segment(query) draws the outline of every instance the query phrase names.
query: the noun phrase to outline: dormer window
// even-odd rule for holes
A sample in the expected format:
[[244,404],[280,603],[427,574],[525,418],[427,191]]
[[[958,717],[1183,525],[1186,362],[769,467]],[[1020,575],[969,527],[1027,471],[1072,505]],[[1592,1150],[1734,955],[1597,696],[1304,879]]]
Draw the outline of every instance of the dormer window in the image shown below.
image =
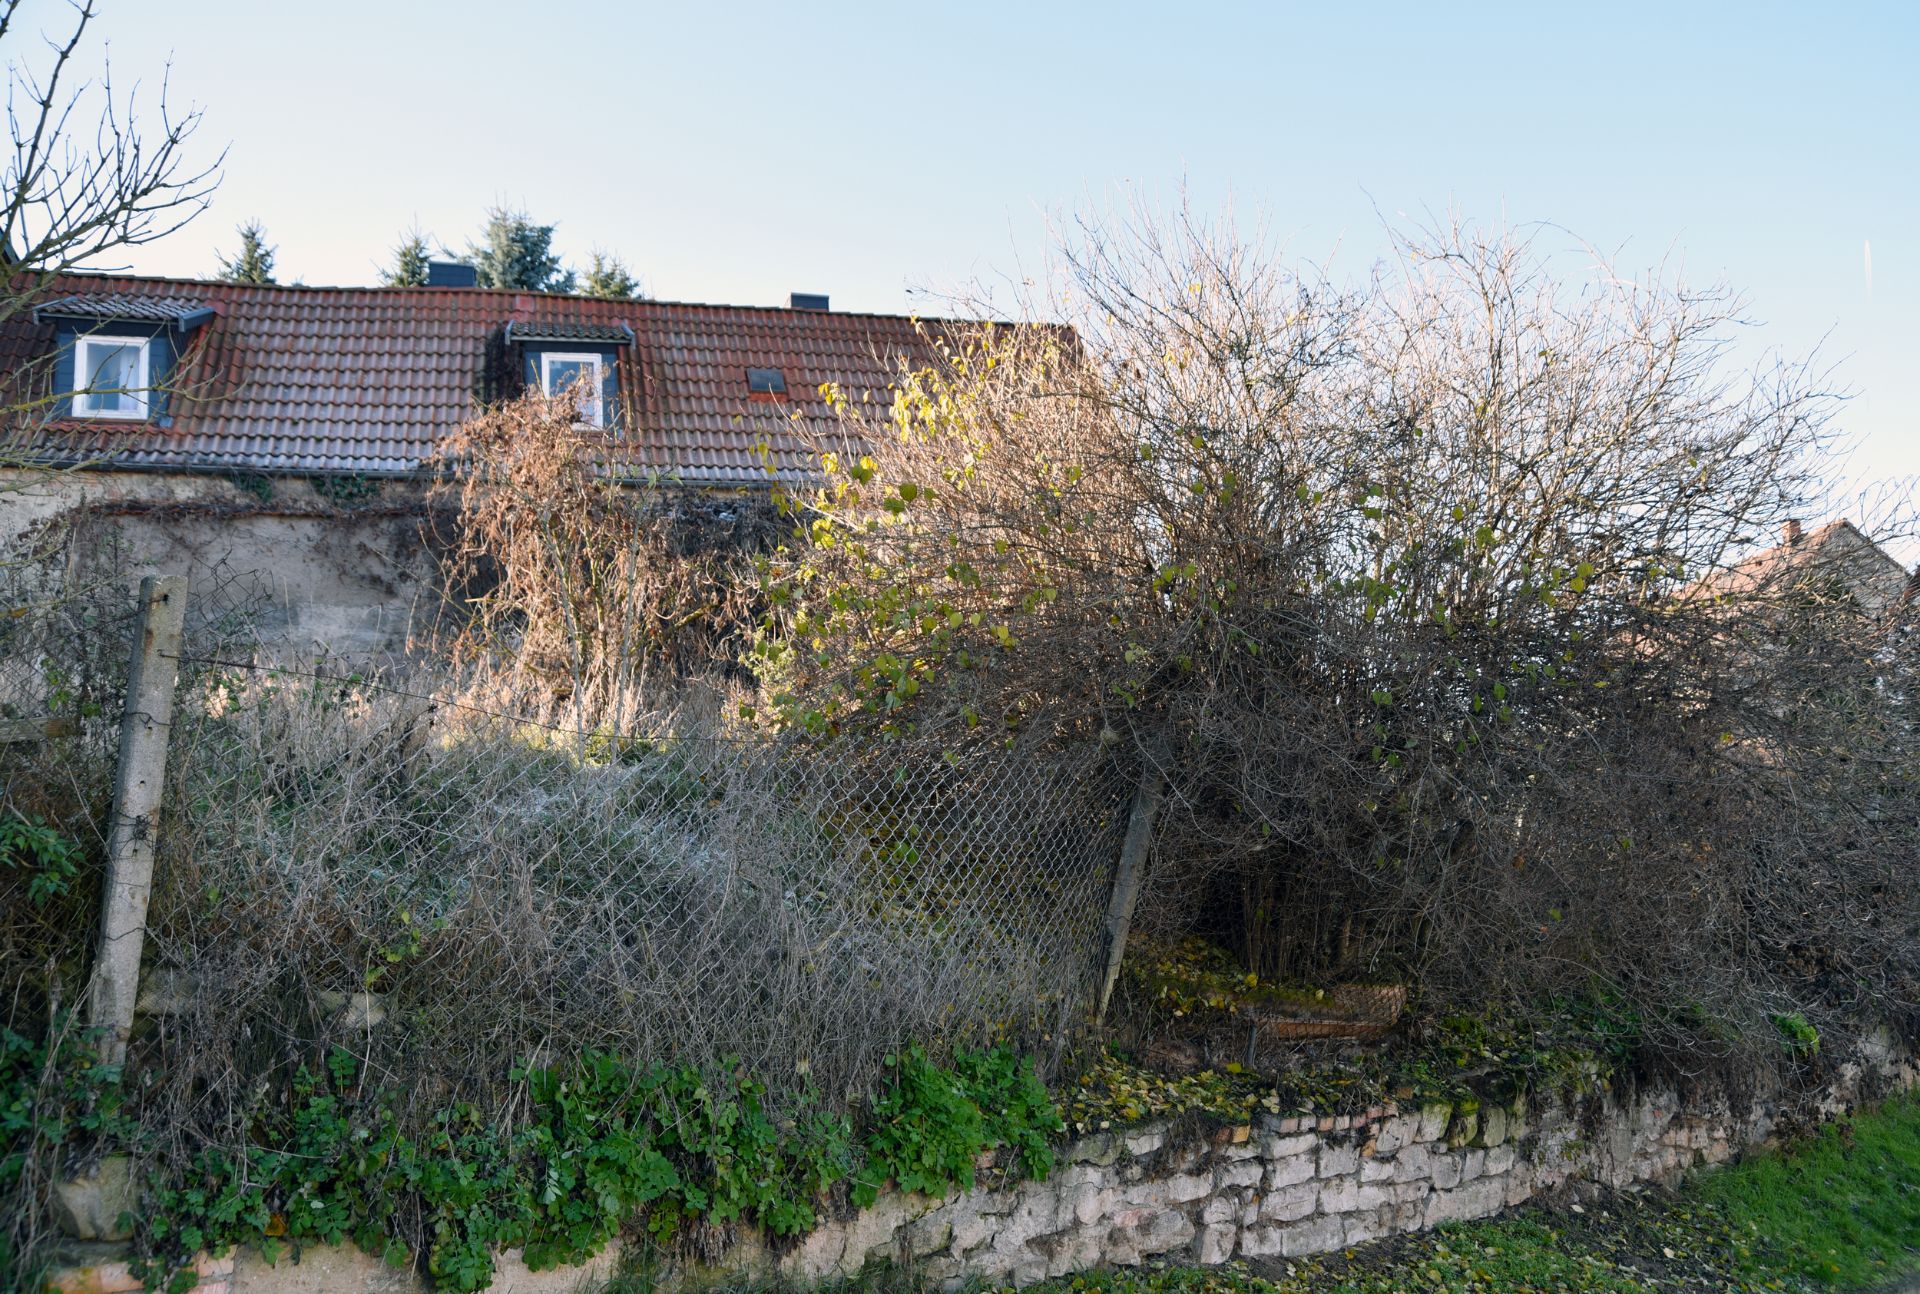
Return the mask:
[[536,388],[550,398],[571,397],[576,403],[578,425],[619,435],[638,392],[622,392],[620,352],[635,345],[634,329],[624,321],[603,321],[577,318],[539,321],[510,321],[504,329],[504,341],[521,355],[523,387]]
[[545,351],[539,355],[542,391],[550,398],[570,397],[576,402],[578,421],[584,427],[605,428],[604,383],[604,360],[601,354],[589,352],[563,352]]
[[33,308],[34,323],[51,325],[54,335],[53,395],[52,416],[153,422],[162,427],[170,425],[170,389],[176,384],[176,372],[193,334],[216,319],[216,310],[202,301],[183,297],[122,291],[73,295],[44,302]]
[[79,417],[146,419],[149,413],[150,371],[150,337],[91,335],[75,339],[73,413]]
[[784,395],[788,391],[783,371],[777,368],[747,368],[748,391],[753,394]]

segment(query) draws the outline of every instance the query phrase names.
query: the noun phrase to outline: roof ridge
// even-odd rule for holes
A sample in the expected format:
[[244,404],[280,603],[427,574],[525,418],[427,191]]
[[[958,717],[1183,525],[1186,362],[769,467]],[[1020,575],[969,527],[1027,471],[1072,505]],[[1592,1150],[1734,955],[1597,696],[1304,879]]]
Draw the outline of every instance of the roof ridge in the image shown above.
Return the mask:
[[524,288],[460,287],[433,285],[250,283],[214,278],[200,278],[74,269],[55,274],[48,281],[50,286],[82,280],[131,284],[208,288],[237,293],[421,293],[502,296],[530,296],[548,300],[566,300],[610,306],[753,311],[784,317],[825,315],[836,318],[866,318],[915,321],[933,324],[1016,326],[1009,320],[861,310],[798,311],[788,306],[648,298],[623,299],[597,297],[579,293],[542,292]]

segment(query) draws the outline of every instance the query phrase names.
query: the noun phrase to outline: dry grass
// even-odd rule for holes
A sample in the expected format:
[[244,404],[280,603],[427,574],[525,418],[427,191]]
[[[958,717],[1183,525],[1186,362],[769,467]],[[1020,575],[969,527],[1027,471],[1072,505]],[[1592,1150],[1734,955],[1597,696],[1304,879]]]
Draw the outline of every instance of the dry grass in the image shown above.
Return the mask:
[[[191,680],[176,727],[170,805],[152,914],[150,979],[179,989],[179,1009],[159,1019],[146,1056],[167,1078],[165,1127],[237,1128],[260,1083],[339,1044],[364,1057],[371,1082],[416,1093],[423,1111],[457,1095],[511,1118],[510,1065],[593,1047],[640,1060],[740,1065],[788,1096],[810,1087],[836,1106],[867,1090],[885,1052],[912,1037],[953,1045],[1007,1035],[1035,1044],[1065,1024],[1086,971],[1111,849],[1113,803],[1095,769],[1046,754],[803,747],[729,736],[686,714],[650,714],[619,733],[559,729],[495,717],[503,700],[440,688],[429,702],[366,682],[321,681],[304,672],[212,668]],[[353,995],[372,994],[382,1019],[372,1027]]]

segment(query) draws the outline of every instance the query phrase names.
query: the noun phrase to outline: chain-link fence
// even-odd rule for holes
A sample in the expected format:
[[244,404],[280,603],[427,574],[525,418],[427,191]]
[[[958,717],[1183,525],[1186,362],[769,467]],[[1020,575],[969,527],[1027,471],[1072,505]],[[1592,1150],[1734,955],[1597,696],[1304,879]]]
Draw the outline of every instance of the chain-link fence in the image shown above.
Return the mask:
[[[200,599],[182,647],[135,1049],[168,1079],[142,1099],[173,1105],[164,1127],[231,1128],[265,1078],[348,1044],[373,1082],[412,1094],[426,1110],[457,1096],[488,1103],[510,1098],[510,1067],[596,1047],[638,1059],[740,1066],[789,1098],[809,1089],[836,1106],[870,1087],[884,1053],[911,1038],[942,1047],[1009,1037],[1044,1054],[1081,1015],[1103,956],[1103,917],[1126,814],[1126,787],[1096,756],[1050,749],[739,736],[688,710],[590,731],[526,719],[497,695],[419,671],[367,676],[330,661],[275,662],[247,647],[231,592],[215,607]],[[74,702],[91,718],[30,745],[8,805],[105,838],[118,681],[132,624],[123,591],[112,614],[65,604],[35,615],[37,652],[9,653],[2,675],[15,708],[47,710],[75,661],[90,671]],[[44,956],[9,936],[16,964]],[[84,938],[63,954],[72,970],[85,958]]]
[[99,869],[89,864],[103,855],[129,647],[138,613],[126,587],[71,588],[37,568],[0,568],[0,989],[0,1025],[37,1039],[62,1006],[77,1004],[85,985],[89,945],[99,907]]

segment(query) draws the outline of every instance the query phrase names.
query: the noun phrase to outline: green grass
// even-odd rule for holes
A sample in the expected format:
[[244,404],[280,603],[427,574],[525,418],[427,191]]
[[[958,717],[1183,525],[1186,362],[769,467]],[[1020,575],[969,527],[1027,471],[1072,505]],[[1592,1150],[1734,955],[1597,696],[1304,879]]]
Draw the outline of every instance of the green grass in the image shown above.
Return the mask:
[[1848,1125],[1828,1126],[1793,1154],[1760,1156],[1727,1171],[1702,1176],[1693,1189],[1703,1201],[1769,1238],[1782,1268],[1805,1281],[1831,1288],[1864,1288],[1920,1269],[1920,1098],[1896,1101]]

